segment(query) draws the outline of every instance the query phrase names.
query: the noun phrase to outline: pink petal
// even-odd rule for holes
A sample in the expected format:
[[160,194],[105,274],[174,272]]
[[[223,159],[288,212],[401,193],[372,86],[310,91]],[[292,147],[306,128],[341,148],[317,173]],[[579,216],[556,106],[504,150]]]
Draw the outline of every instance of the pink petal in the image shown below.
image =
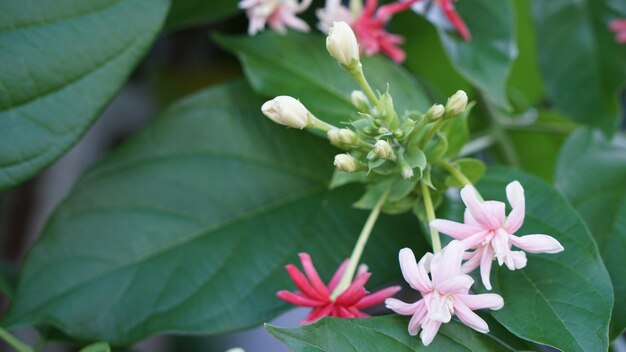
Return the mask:
[[527,235],[520,237],[514,236],[510,236],[510,239],[513,244],[523,250],[530,253],[558,253],[564,250],[563,246],[554,238],[550,236],[541,234],[536,234],[534,235]]
[[427,320],[422,326],[423,330],[421,334],[420,335],[422,342],[425,346],[427,346],[432,342],[438,331],[442,323],[438,321],[432,320]]
[[429,320],[430,319],[439,321],[443,323],[447,323],[451,320],[452,314],[451,310],[447,303],[449,303],[441,297],[433,293],[424,297],[425,302],[427,307]]
[[458,14],[453,5],[452,0],[441,0],[441,5],[445,15],[465,41],[471,41],[471,35],[466,25]]
[[303,293],[311,298],[323,301],[328,299],[328,296],[325,296],[315,290],[301,271],[296,267],[292,264],[285,265],[285,267],[289,275],[294,283]]
[[348,307],[350,308],[346,308],[357,318],[366,318],[370,317],[368,314],[364,313],[358,309],[354,307]]
[[479,267],[481,261],[482,255],[483,247],[481,247],[472,252],[466,252],[466,254],[468,253],[471,255],[466,262],[462,265],[461,270],[464,273],[469,273],[471,272],[478,267]]
[[466,208],[464,212],[464,222],[467,226],[468,225],[483,229],[482,228],[484,227],[479,223],[478,223],[471,214],[469,210],[469,209]]
[[368,295],[360,300],[355,306],[356,308],[361,309],[369,308],[369,307],[380,304],[388,298],[395,295],[398,291],[402,290],[400,286],[390,286],[392,287],[385,288]]
[[405,280],[413,288],[421,292],[428,292],[433,289],[425,267],[430,261],[432,257],[432,253],[426,253],[417,265],[415,257],[411,249],[407,248],[403,248],[399,253],[399,260],[402,273]]
[[461,241],[465,249],[471,249],[476,247],[480,245],[490,233],[490,231],[484,230],[476,233],[466,238]]
[[462,240],[481,231],[482,228],[474,226],[443,219],[436,219],[430,222],[430,226],[436,230],[449,236],[455,239]]
[[467,293],[470,287],[473,285],[474,281],[470,276],[466,275],[458,275],[444,281],[437,287],[437,291],[442,294],[459,293]]
[[425,308],[423,299],[420,299],[419,301],[409,304],[394,298],[387,298],[385,301],[386,308],[391,310],[398,314],[403,315],[412,315],[416,313],[418,309],[422,309]]
[[505,259],[510,251],[510,245],[509,240],[510,236],[507,232],[499,228],[491,242],[496,257],[499,265],[503,264]]
[[482,282],[487,290],[491,290],[492,288],[490,281],[490,273],[493,260],[493,252],[490,246],[486,246],[483,251],[480,266],[480,271]]
[[321,306],[327,302],[315,300],[304,296],[298,295],[286,290],[281,290],[275,294],[280,298],[289,303],[300,306],[307,307],[314,307]]
[[424,300],[422,299],[415,303],[416,307],[412,317],[409,322],[408,327],[408,331],[411,336],[416,336],[419,331],[422,324],[426,318],[428,313]]
[[368,265],[363,263],[358,266],[356,276],[357,274],[357,276],[365,273],[368,272],[369,268],[370,267],[366,266]]
[[304,32],[308,32],[310,28],[309,27],[307,23],[303,20],[295,16],[293,13],[285,11],[282,15],[281,18],[282,23],[286,24],[288,27]]
[[496,218],[500,227],[505,222],[506,218],[506,204],[502,202],[498,201],[489,200],[482,203],[483,207],[487,212],[491,214]]
[[316,290],[323,296],[328,296],[329,292],[319,276],[312,262],[310,255],[307,253],[301,252],[303,253],[298,253],[305,273],[313,287]]
[[336,306],[338,317],[343,318],[355,318],[355,315],[354,315],[349,311],[345,308],[341,306]]
[[470,310],[485,309],[498,310],[502,308],[504,304],[504,300],[500,295],[488,293],[489,294],[479,294],[475,295],[465,294],[459,294],[455,295],[455,299],[462,301]]
[[626,32],[619,32],[616,37],[616,41],[621,44],[622,44],[626,43]]
[[390,4],[381,6],[376,13],[376,17],[382,21],[387,22],[393,15],[397,13],[405,10],[411,7],[417,0],[408,0],[401,2],[400,1]]
[[513,181],[507,185],[506,190],[507,198],[512,207],[512,210],[505,222],[504,228],[511,234],[515,233],[522,225],[524,221],[525,215],[525,202],[524,189],[518,181]]
[[511,257],[513,258],[514,266],[515,269],[521,269],[525,267],[527,263],[527,260],[525,252],[521,251],[511,251]]
[[442,282],[459,274],[461,269],[461,264],[465,247],[459,240],[453,240],[439,253],[434,256],[431,262],[431,273],[433,285],[434,287],[438,287]]
[[456,316],[466,325],[482,333],[488,333],[489,329],[487,323],[470,309],[464,303],[459,300],[454,300],[454,307]]
[[475,188],[471,185],[466,185],[460,192],[462,199],[474,219],[485,229],[494,229],[499,228],[501,223],[497,221],[499,220],[491,213],[491,209],[487,209],[482,202],[478,199],[477,194]]
[[329,283],[328,287],[328,291],[331,292],[333,291],[340,281],[342,276],[346,269],[349,262],[349,259],[345,259],[334,274]]
[[626,31],[626,19],[617,19],[610,22],[610,26],[609,26],[612,31],[617,32],[622,31]]

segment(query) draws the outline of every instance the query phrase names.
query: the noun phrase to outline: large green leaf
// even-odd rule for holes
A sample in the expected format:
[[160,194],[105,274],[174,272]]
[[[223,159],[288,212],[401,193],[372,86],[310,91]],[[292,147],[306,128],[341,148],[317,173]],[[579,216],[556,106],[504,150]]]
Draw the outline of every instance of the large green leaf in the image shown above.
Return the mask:
[[167,30],[177,29],[194,25],[209,23],[215,21],[234,15],[238,12],[238,0],[172,0],[172,4],[166,22],[165,26]]
[[626,327],[626,184],[626,145],[619,146],[606,141],[599,133],[581,129],[569,138],[560,155],[557,169],[556,182],[558,188],[583,217],[595,238],[612,280],[615,293],[615,303],[612,316],[610,331],[611,338],[617,337]]
[[[347,121],[357,111],[350,103],[350,92],[359,87],[355,82],[327,52],[323,38],[317,35],[290,32],[287,36],[269,32],[253,37],[236,37],[216,36],[217,41],[228,49],[236,53],[241,60],[251,85],[260,93],[267,96],[290,95],[300,99],[312,112],[325,121],[336,124]],[[389,90],[399,113],[409,110],[426,110],[430,104],[419,83],[401,67],[380,56],[362,59],[365,73],[374,89],[384,92],[389,84]]]
[[609,276],[603,264],[596,245],[583,221],[578,214],[552,186],[536,178],[512,169],[493,168],[481,180],[477,187],[485,199],[505,200],[505,185],[514,180],[519,180],[525,189],[526,201],[526,215],[524,224],[517,235],[539,233],[548,234],[558,239],[566,250],[558,254],[528,254],[528,264],[523,270],[514,271],[496,266],[491,275],[493,290],[504,297],[505,305],[503,309],[492,313],[495,318],[510,331],[522,338],[570,352],[579,351],[606,351],[608,347],[608,329],[613,299],[613,293]]
[[[48,323],[81,340],[109,341],[114,345],[126,345],[158,332],[215,333],[252,326],[272,318],[288,307],[274,295],[277,290],[292,287],[282,264],[297,262],[296,252],[310,251],[323,277],[328,278],[344,257],[348,256],[368,213],[350,207],[363,189],[346,187],[331,193],[326,189],[332,172],[333,147],[309,134],[275,125],[259,113],[261,102],[245,84],[239,83],[201,92],[171,107],[154,123],[86,174],[54,214],[25,262],[18,285],[15,301],[4,322],[11,325]],[[417,236],[405,236],[418,228],[412,217],[384,217],[375,229],[364,258],[373,272],[371,289],[396,277],[397,250],[405,245],[420,246]]]
[[610,20],[626,17],[626,3],[622,0],[582,0],[578,1],[564,0],[532,0],[533,14],[539,49],[540,67],[544,77],[548,94],[556,106],[574,120],[588,125],[600,127],[604,130],[610,132],[616,129],[619,113],[616,90],[626,79],[626,46],[619,46],[614,39],[614,35],[609,29]]
[[159,31],[169,5],[169,0],[156,0],[149,3],[141,0],[69,0],[63,1],[26,0],[0,2],[0,112],[0,190],[13,186],[31,177],[54,161],[79,139],[120,87]]
[[351,320],[332,318],[325,318],[314,324],[295,328],[282,328],[266,325],[268,331],[296,352],[327,352],[344,351],[367,352],[389,351],[400,352],[428,352],[477,351],[485,352],[496,351],[514,351],[517,350],[504,344],[496,338],[476,332],[462,324],[455,322],[443,325],[433,342],[428,346],[424,346],[418,337],[411,337],[407,332],[408,318],[398,316],[385,316],[372,318]]
[[456,4],[458,11],[466,23],[472,35],[472,40],[464,41],[456,32],[440,29],[439,33],[445,50],[456,69],[469,81],[485,93],[488,98],[502,108],[509,108],[506,85],[513,63],[517,56],[518,52],[516,44],[515,23],[512,1],[508,0],[495,1],[491,0],[463,0]]

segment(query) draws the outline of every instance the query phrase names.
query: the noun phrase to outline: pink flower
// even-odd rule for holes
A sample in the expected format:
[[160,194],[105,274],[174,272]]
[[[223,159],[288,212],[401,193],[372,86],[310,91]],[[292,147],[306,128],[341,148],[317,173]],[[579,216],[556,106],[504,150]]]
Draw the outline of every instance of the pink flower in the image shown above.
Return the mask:
[[310,257],[307,253],[299,253],[300,258],[305,275],[297,267],[291,264],[286,265],[286,270],[299,290],[294,292],[282,290],[277,293],[278,297],[294,305],[314,308],[302,324],[312,323],[326,316],[345,318],[356,318],[369,317],[360,310],[380,304],[387,298],[392,296],[400,290],[400,286],[393,286],[378,291],[369,295],[364,286],[372,274],[367,271],[367,266],[361,265],[355,279],[349,287],[334,300],[329,297],[339,282],[348,264],[348,260],[344,261],[335,273],[327,286],[321,280],[314,266]]
[[464,259],[468,260],[463,266],[463,272],[470,272],[479,266],[483,285],[490,290],[491,286],[489,278],[493,257],[497,258],[499,265],[505,264],[511,270],[519,269],[525,267],[527,259],[524,251],[511,251],[512,245],[530,253],[557,253],[564,250],[563,246],[551,236],[540,234],[536,234],[519,237],[513,234],[523,225],[525,214],[525,203],[524,190],[519,182],[515,181],[507,185],[506,190],[507,198],[512,208],[507,218],[505,214],[505,203],[497,201],[480,201],[475,188],[469,184],[461,190],[461,197],[467,208],[464,217],[464,224],[442,219],[434,219],[429,226],[460,241],[469,249],[475,249],[475,251],[466,254]]
[[377,0],[367,0],[363,11],[355,22],[351,24],[359,41],[363,51],[368,55],[372,55],[381,51],[397,63],[402,63],[405,59],[405,52],[398,46],[404,42],[404,38],[398,35],[388,33],[384,28],[394,14],[410,8],[417,0],[400,1],[382,6],[377,11]]
[[422,329],[420,336],[424,345],[428,345],[432,342],[442,323],[448,323],[453,315],[457,316],[461,322],[480,332],[485,333],[489,331],[487,323],[472,310],[488,308],[494,310],[502,309],[504,302],[502,297],[496,294],[486,294],[472,295],[468,292],[474,281],[471,277],[461,272],[461,264],[464,251],[463,245],[458,241],[452,241],[441,252],[436,254],[426,253],[417,264],[413,251],[407,248],[402,249],[398,255],[403,276],[412,288],[420,292],[423,298],[414,303],[406,303],[390,297],[384,302],[388,308],[402,315],[412,315],[408,327],[409,334],[415,336]]
[[306,22],[295,15],[305,11],[310,5],[312,0],[303,0],[299,3],[295,0],[241,0],[239,4],[240,8],[246,10],[249,21],[248,34],[254,35],[265,28],[266,22],[275,31],[281,33],[285,33],[287,27],[306,32],[310,29]]
[[316,14],[319,20],[318,27],[319,30],[325,33],[328,33],[334,22],[345,22],[351,26],[354,21],[350,9],[345,6],[341,5],[341,0],[327,0],[324,8],[318,9],[316,10]]
[[[453,0],[432,0],[439,7],[434,9],[442,12],[442,14],[437,11],[433,14],[427,14],[431,21],[436,22],[438,26],[445,27],[452,26],[461,36],[464,40],[468,41],[471,40],[471,33],[462,19],[454,7]],[[416,13],[425,14],[432,8],[430,2],[422,1],[414,5],[413,8]]]
[[610,22],[610,29],[614,32],[616,33],[616,42],[622,44],[626,44],[626,19],[617,19]]

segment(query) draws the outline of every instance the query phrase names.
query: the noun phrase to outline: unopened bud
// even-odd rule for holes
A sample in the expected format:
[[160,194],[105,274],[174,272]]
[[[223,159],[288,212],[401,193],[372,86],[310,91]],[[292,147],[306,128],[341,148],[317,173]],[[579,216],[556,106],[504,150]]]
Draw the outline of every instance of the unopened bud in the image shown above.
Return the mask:
[[346,154],[340,154],[336,155],[334,160],[334,164],[338,170],[350,173],[358,170],[358,161],[354,157],[349,154],[345,153]]
[[267,102],[262,105],[262,112],[269,118],[276,123],[286,126],[294,128],[302,129],[309,126],[310,120],[310,113],[302,103],[293,97],[287,96],[277,96],[277,97]]
[[467,94],[463,90],[459,90],[447,100],[446,107],[445,106],[446,117],[454,117],[459,115],[464,112],[467,106],[468,100]]
[[365,94],[361,91],[359,90],[354,90],[351,94],[351,101],[353,105],[354,106],[359,110],[364,112],[369,110],[369,103],[368,99]]
[[392,128],[397,128],[399,125],[399,120],[396,112],[394,107],[393,100],[390,94],[386,93],[380,97],[379,105],[378,107],[385,121],[386,125]]
[[346,67],[350,66],[354,60],[359,61],[359,49],[356,37],[350,26],[344,22],[334,22],[332,27],[330,29],[326,41],[326,47],[331,56],[337,60],[342,65]]
[[340,129],[332,129],[327,132],[327,136],[331,143],[336,146],[343,147],[352,145],[358,142],[359,138],[357,134],[353,131],[346,128]]
[[438,119],[442,117],[447,109],[442,105],[440,104],[435,104],[430,107],[426,113],[425,118],[429,121],[433,121]]
[[405,179],[409,179],[413,177],[414,173],[413,174],[413,170],[408,164],[402,166],[401,171],[402,177]]
[[376,155],[383,159],[391,159],[394,155],[393,150],[391,146],[387,141],[383,140],[379,140],[374,144],[374,148],[373,150]]

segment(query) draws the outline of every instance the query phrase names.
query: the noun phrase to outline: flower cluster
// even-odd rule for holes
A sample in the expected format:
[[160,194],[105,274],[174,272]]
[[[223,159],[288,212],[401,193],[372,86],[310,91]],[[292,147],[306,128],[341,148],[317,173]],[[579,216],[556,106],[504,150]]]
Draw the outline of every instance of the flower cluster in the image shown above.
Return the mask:
[[[341,0],[327,0],[324,7],[315,11],[319,21],[317,27],[321,32],[328,33],[334,22],[343,22],[349,25],[355,32],[361,45],[361,49],[367,56],[382,52],[397,64],[405,61],[405,53],[399,46],[404,42],[404,38],[396,34],[389,33],[385,28],[394,15],[412,7],[419,13],[424,13],[426,0],[401,0],[378,7],[378,0],[366,0],[365,5],[358,1],[350,1],[351,9],[342,4]],[[241,0],[239,7],[246,10],[249,20],[249,34],[254,35],[265,27],[266,23],[274,30],[283,34],[288,27],[301,31],[308,31],[309,27],[304,21],[296,16],[306,10],[311,5],[311,0],[266,0]],[[434,0],[438,6],[442,9],[450,23],[465,40],[469,40],[471,36],[467,27],[454,8],[451,0]]]
[[461,196],[466,206],[464,224],[442,219],[433,220],[430,225],[438,230],[455,238],[440,252],[434,255],[428,252],[416,265],[413,252],[406,248],[400,251],[399,258],[401,269],[405,279],[413,289],[419,291],[423,298],[415,303],[409,304],[391,298],[386,301],[386,306],[399,314],[412,316],[408,328],[410,335],[416,335],[422,328],[421,339],[426,346],[432,341],[441,324],[449,322],[452,315],[456,315],[461,322],[478,331],[484,333],[489,331],[486,322],[476,315],[472,310],[488,308],[495,310],[502,308],[504,304],[503,298],[496,294],[469,295],[469,291],[474,282],[467,274],[479,266],[482,279],[485,289],[492,290],[489,278],[494,256],[500,265],[505,264],[511,270],[520,269],[526,266],[526,256],[524,251],[511,251],[513,245],[529,253],[558,253],[564,249],[558,241],[551,236],[540,234],[518,237],[513,234],[522,226],[525,215],[525,203],[524,190],[519,182],[514,181],[507,186],[506,191],[512,210],[508,217],[505,214],[505,204],[498,201],[481,201],[472,185],[465,186],[461,191]]

